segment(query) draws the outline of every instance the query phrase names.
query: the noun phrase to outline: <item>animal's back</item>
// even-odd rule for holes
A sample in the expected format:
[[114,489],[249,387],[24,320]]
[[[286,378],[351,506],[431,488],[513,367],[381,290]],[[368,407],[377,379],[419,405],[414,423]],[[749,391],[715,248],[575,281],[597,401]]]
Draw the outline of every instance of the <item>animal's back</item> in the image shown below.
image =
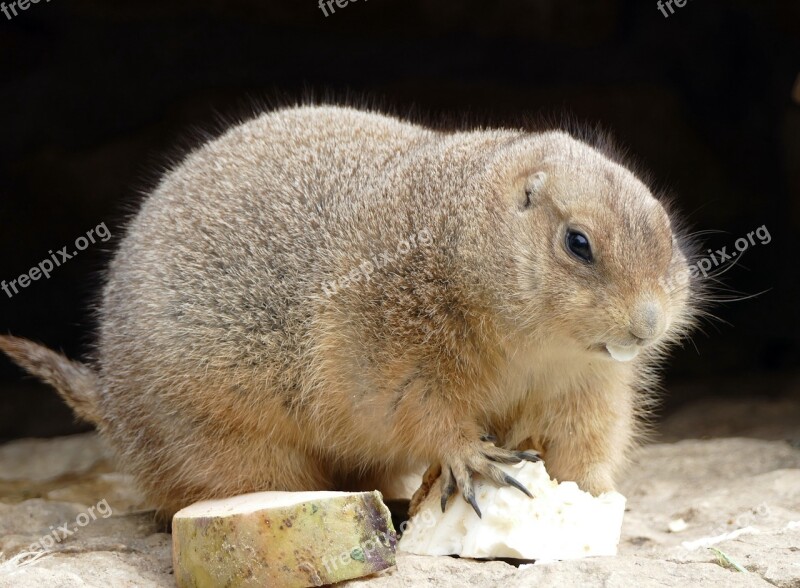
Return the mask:
[[[313,351],[309,331],[315,300],[324,296],[323,283],[366,256],[356,252],[370,228],[353,218],[374,205],[381,194],[379,177],[434,133],[387,117],[340,108],[306,108],[269,113],[235,128],[193,153],[164,178],[133,221],[110,269],[101,312],[98,358],[103,388],[102,407],[111,434],[138,471],[185,469],[187,479],[196,478],[199,459],[192,459],[191,446],[199,447],[205,460],[212,455],[231,476],[250,467],[235,461],[248,458],[248,451],[230,461],[236,446],[267,444],[275,442],[263,434],[270,430],[289,446],[302,452],[310,440],[296,404],[314,384],[305,360]],[[327,468],[303,468],[298,452],[299,487],[317,486],[321,482],[307,480],[308,472]],[[249,459],[270,459],[266,449]],[[161,459],[162,465],[136,463]],[[280,462],[292,461],[292,456],[281,455]]]
[[[248,339],[274,343],[293,332],[285,327],[294,319],[304,319],[309,294],[321,293],[321,283],[363,239],[353,217],[370,199],[379,197],[375,178],[428,132],[386,117],[338,108],[306,108],[269,113],[235,128],[195,152],[164,178],[132,223],[111,266],[101,313],[100,359],[108,378],[117,376],[120,365],[130,366],[133,353],[153,354],[185,364],[188,360],[238,365]],[[220,349],[218,357],[208,357],[209,346]]]

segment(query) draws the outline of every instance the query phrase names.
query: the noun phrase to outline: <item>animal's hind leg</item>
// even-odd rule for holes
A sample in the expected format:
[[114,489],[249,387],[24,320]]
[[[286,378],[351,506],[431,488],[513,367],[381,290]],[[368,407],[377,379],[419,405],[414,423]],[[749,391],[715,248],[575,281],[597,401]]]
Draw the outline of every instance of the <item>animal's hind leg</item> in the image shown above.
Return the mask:
[[233,442],[227,447],[217,447],[215,452],[206,444],[202,444],[193,455],[186,451],[173,463],[157,462],[157,458],[150,463],[145,471],[156,473],[139,476],[140,485],[158,511],[160,519],[171,518],[176,511],[199,500],[225,498],[241,494],[264,491],[309,491],[332,490],[334,485],[324,465],[300,449],[272,444],[245,449]]

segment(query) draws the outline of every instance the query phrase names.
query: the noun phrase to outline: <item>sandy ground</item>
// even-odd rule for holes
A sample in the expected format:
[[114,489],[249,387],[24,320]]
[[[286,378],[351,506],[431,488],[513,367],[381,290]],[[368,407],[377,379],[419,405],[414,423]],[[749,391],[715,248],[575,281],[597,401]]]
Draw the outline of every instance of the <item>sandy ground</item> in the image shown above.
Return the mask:
[[[381,575],[345,584],[358,587],[441,586],[683,586],[772,586],[800,588],[800,403],[795,399],[765,401],[708,401],[688,406],[665,421],[657,443],[643,449],[619,487],[629,500],[618,557],[514,567],[508,563],[399,555],[397,568]],[[52,554],[22,568],[9,561],[0,565],[0,587],[138,587],[175,586],[171,568],[170,536],[159,531],[127,476],[115,473],[103,445],[94,434],[47,440],[20,440],[0,446],[0,557],[9,560],[46,535],[56,533]],[[67,536],[58,528],[66,522],[76,531]],[[676,532],[678,519],[685,523],[685,529]],[[702,438],[722,434],[726,437]]]

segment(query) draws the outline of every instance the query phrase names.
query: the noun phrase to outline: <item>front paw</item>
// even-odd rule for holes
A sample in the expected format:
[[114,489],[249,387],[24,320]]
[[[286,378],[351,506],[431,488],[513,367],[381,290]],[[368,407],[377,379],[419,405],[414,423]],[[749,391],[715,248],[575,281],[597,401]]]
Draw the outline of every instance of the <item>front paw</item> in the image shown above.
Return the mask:
[[583,490],[591,494],[596,497],[607,492],[615,491],[615,489],[612,476],[607,472],[605,468],[589,469],[581,475],[577,485]]
[[500,486],[511,486],[532,497],[531,493],[518,481],[497,467],[495,463],[514,464],[524,461],[536,462],[542,460],[538,454],[528,451],[514,451],[501,448],[493,444],[494,438],[484,437],[483,441],[466,447],[449,455],[442,456],[440,481],[441,507],[444,513],[449,498],[459,489],[463,497],[472,507],[479,517],[483,516],[475,498],[473,479],[476,474],[480,475]]
[[615,490],[612,465],[602,462],[588,463],[576,463],[562,459],[564,454],[557,454],[547,463],[548,474],[554,479],[560,482],[569,481],[574,481],[580,489],[593,495],[597,496]]

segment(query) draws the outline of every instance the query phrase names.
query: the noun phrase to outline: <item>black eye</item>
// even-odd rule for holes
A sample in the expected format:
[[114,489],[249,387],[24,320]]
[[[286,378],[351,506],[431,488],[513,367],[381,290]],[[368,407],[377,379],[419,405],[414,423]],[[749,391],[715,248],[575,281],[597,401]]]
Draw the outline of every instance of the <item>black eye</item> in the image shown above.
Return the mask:
[[569,252],[585,262],[591,263],[593,259],[591,248],[588,238],[580,232],[572,230],[568,230],[566,234],[566,246]]

